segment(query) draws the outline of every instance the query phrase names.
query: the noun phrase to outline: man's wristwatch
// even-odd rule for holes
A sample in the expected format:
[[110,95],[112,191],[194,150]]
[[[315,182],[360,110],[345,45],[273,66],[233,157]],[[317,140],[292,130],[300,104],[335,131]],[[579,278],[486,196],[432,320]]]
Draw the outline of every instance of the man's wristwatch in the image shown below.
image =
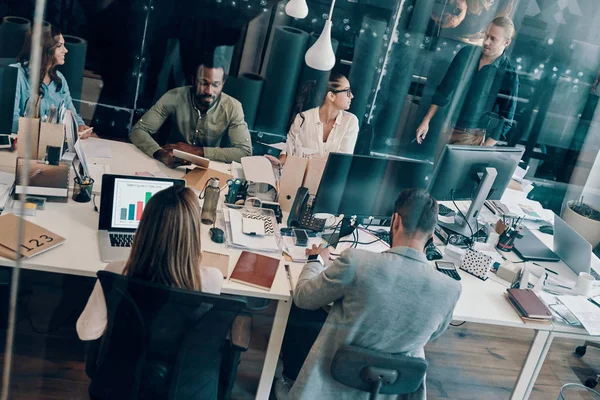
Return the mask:
[[312,262],[314,261],[318,262],[322,265],[324,266],[325,263],[324,262],[323,258],[318,254],[308,255],[308,262]]

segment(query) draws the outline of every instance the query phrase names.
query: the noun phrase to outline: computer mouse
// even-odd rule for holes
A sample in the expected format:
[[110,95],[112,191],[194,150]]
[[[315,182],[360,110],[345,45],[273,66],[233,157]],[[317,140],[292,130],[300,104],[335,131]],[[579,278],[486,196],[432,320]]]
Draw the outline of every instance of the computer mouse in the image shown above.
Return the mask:
[[552,235],[554,234],[554,230],[553,226],[549,225],[542,225],[544,226],[540,226],[539,231],[546,234]]
[[439,260],[443,258],[443,254],[432,244],[426,246],[425,252],[427,260],[431,261],[435,260]]
[[224,234],[223,230],[219,228],[213,227],[214,228],[210,228],[209,233],[210,237],[213,242],[219,243],[223,243],[224,241]]

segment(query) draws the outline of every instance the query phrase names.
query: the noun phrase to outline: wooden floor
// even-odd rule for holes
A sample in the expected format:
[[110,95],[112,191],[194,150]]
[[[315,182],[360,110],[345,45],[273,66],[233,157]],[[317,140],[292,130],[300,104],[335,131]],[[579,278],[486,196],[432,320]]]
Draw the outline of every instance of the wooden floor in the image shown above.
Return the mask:
[[[31,325],[38,331],[48,329],[49,317],[59,301],[62,283],[48,285],[44,276],[44,284],[23,285],[23,291],[20,296],[17,336],[13,352],[13,370],[10,389],[10,399],[87,399],[88,380],[84,370],[84,344],[77,339],[74,327],[76,316],[68,317],[85,305],[85,299],[71,300],[63,316],[54,316],[53,327],[69,319],[54,332],[47,334],[35,333]],[[532,337],[532,331],[494,327],[468,323],[458,327],[451,327],[441,338],[426,347],[426,354],[430,365],[427,381],[428,399],[507,399],[517,376]],[[600,349],[590,348],[583,359],[573,354],[574,348],[581,343],[555,339],[530,399],[543,400],[556,399],[563,384],[573,382],[582,382],[600,372]],[[274,312],[272,305],[264,311],[254,315],[251,348],[244,354],[233,395],[234,399],[252,399],[257,386]],[[0,330],[0,340],[5,341],[5,330]],[[81,285],[87,289],[90,282],[85,282]]]

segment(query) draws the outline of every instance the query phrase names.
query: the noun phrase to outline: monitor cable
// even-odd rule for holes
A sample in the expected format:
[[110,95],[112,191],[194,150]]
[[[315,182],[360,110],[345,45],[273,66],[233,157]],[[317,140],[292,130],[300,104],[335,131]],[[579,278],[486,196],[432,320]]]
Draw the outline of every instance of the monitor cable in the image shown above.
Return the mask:
[[466,217],[462,211],[457,205],[454,199],[454,190],[452,190],[451,193],[451,200],[454,206],[462,217],[466,223],[469,228],[471,235],[469,242],[469,248],[472,248],[473,244],[473,240],[474,234],[473,230],[469,222]]

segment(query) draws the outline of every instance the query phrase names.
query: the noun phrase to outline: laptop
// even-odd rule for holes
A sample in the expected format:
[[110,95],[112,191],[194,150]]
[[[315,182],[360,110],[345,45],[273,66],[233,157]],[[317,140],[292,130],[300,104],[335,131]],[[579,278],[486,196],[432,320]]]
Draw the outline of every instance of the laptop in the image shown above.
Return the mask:
[[[531,261],[554,262],[560,261],[560,257],[547,246],[532,232],[524,225],[521,231],[522,237],[515,240],[514,247],[514,251],[519,257],[525,261]],[[555,227],[555,243],[556,239],[557,230]]]
[[554,221],[554,242],[553,246],[555,252],[577,275],[581,272],[590,273],[591,263],[592,245],[562,219],[555,214]]
[[144,208],[150,198],[159,191],[175,185],[185,186],[185,181],[181,179],[162,178],[107,174],[103,174],[102,179],[102,186],[99,216],[98,238],[101,261],[108,262],[126,260],[129,256],[134,236],[138,226]]
[[514,250],[524,261],[533,261],[554,262],[562,260],[577,274],[580,272],[590,272],[592,246],[562,219],[556,215],[554,217],[554,232],[553,245],[554,251],[550,250],[547,246],[528,229],[524,226],[522,232],[523,237],[516,240]]

